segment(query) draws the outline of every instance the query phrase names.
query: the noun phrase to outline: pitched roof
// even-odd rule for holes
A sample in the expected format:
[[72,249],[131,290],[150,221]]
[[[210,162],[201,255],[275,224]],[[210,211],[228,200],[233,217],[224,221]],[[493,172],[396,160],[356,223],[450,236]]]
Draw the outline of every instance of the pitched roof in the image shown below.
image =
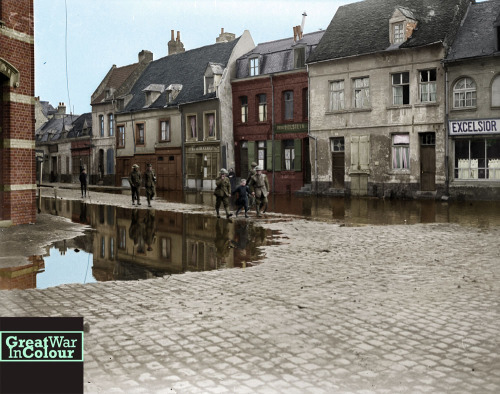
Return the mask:
[[98,104],[104,101],[106,97],[106,90],[110,88],[117,90],[127,79],[138,67],[141,63],[135,63],[130,65],[119,67],[113,66],[110,72],[107,82],[103,88],[100,94],[92,100],[91,104]]
[[309,56],[316,47],[318,43],[324,35],[325,31],[318,31],[303,35],[302,39],[295,42],[292,37],[284,39],[262,43],[258,44],[253,50],[242,56],[237,61],[237,67],[236,78],[244,78],[249,76],[250,71],[249,62],[251,58],[259,57],[260,61],[260,75],[289,71],[294,69],[294,61],[293,48],[299,46],[306,46],[305,59]]
[[308,63],[374,53],[384,51],[390,47],[389,34],[389,20],[397,8],[406,16],[411,15],[418,21],[417,27],[410,38],[399,46],[399,48],[412,48],[440,42],[445,44],[452,40],[471,0],[366,0],[339,7],[324,35],[314,52],[308,59]]
[[496,0],[472,4],[466,17],[448,54],[446,61],[451,61],[468,58],[496,55],[500,55],[500,53],[497,49],[496,40],[496,26],[500,17],[500,1]]
[[[218,63],[226,66],[233,50],[239,39],[224,43],[219,43],[167,56],[151,62],[141,75],[130,91],[133,96],[126,106],[123,112],[130,112],[144,109],[145,105],[145,98],[144,89],[151,85],[161,85],[168,86],[173,84],[182,85],[182,89],[173,101],[168,105],[176,105],[191,102],[204,100],[208,98],[215,97],[215,93],[212,93],[204,95],[204,74],[209,63]],[[164,108],[167,104],[167,97],[168,91],[164,90],[156,100],[147,108]]]
[[65,115],[62,117],[55,117],[50,119],[45,123],[35,132],[36,142],[41,142],[56,141],[61,139],[64,137],[64,133],[70,131],[72,128],[74,123],[79,116],[80,115]]
[[92,113],[84,113],[77,118],[73,123],[73,128],[67,133],[67,138],[79,137],[87,135],[92,135]]

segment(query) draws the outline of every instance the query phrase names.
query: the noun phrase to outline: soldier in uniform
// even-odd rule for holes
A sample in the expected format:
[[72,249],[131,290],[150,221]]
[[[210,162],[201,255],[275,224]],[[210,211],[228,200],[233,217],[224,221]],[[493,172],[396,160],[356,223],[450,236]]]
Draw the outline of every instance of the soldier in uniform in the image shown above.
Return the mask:
[[255,168],[256,174],[251,177],[249,184],[249,188],[251,192],[252,196],[255,196],[255,200],[257,216],[261,216],[260,213],[260,209],[264,207],[264,213],[267,209],[268,200],[267,196],[269,193],[269,183],[266,175],[262,173],[262,169],[259,165]]
[[154,197],[155,196],[155,192],[156,176],[153,169],[152,168],[152,164],[148,164],[147,169],[144,175],[145,183],[146,195],[148,203],[148,207],[151,207],[151,201]]
[[132,167],[132,170],[129,177],[129,181],[131,186],[132,198],[132,205],[134,205],[135,198],[136,200],[137,198],[137,205],[141,205],[140,200],[140,195],[139,191],[141,184],[141,174],[139,170],[139,166],[135,163]]
[[232,213],[229,213],[229,201],[231,194],[231,187],[230,182],[227,176],[228,172],[226,169],[222,168],[219,176],[216,180],[216,188],[214,194],[216,197],[216,204],[215,208],[216,208],[217,217],[220,218],[219,209],[222,202],[223,205],[226,212],[226,217],[229,219],[232,215]]
[[[246,181],[247,187],[249,184],[252,176],[256,175],[256,173],[255,168],[257,167],[257,163],[256,162],[252,162],[251,165],[251,169],[249,170],[249,174]],[[249,203],[248,205],[250,210],[255,204],[255,197],[251,194],[249,194]]]

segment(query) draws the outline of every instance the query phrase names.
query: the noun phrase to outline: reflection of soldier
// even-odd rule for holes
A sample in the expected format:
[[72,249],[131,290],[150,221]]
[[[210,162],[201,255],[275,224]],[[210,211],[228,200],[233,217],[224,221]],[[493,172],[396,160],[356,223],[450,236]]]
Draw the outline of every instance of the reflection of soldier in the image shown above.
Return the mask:
[[147,251],[152,251],[152,244],[154,243],[155,239],[155,215],[154,210],[152,211],[148,210],[146,216],[144,220],[144,240],[147,246]]
[[249,224],[246,222],[239,222],[236,224],[236,228],[237,240],[236,245],[235,245],[237,249],[242,249],[242,250],[246,249],[248,241],[248,228]]
[[217,256],[219,258],[224,262],[225,258],[229,255],[229,251],[231,244],[229,237],[229,231],[228,227],[227,222],[222,223],[218,220],[216,224],[216,229],[215,244]]
[[87,223],[87,211],[86,213],[87,208],[87,204],[82,202],[80,208],[80,223],[85,224]]
[[134,209],[132,212],[131,224],[129,230],[129,237],[134,241],[134,245],[138,246],[137,251],[139,253],[144,253],[144,249],[143,226],[139,221],[139,211]]

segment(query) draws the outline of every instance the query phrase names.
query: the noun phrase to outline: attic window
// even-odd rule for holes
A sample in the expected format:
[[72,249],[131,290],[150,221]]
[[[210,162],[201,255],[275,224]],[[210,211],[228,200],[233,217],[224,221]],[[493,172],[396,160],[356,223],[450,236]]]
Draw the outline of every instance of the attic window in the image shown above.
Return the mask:
[[250,76],[254,76],[259,75],[259,58],[255,57],[250,59]]
[[305,67],[305,47],[298,47],[294,49],[294,68],[301,68]]
[[396,7],[389,21],[389,40],[391,44],[398,46],[404,42],[412,36],[413,32],[417,28],[418,21],[412,10],[408,8],[404,7]]
[[214,82],[214,78],[213,76],[211,77],[205,77],[206,88],[206,92],[209,93],[215,92]]
[[404,42],[404,23],[397,23],[393,24],[393,43],[396,44]]

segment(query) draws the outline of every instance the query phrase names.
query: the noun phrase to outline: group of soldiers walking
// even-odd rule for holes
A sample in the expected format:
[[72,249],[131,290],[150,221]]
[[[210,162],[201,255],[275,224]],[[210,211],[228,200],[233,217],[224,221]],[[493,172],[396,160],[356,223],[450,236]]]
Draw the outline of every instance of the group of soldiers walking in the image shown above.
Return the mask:
[[[131,187],[132,197],[132,205],[134,205],[136,199],[137,201],[137,205],[141,205],[140,200],[140,195],[139,191],[141,186],[142,180],[142,176],[139,170],[139,165],[135,164],[132,166],[132,170],[129,177],[129,182]],[[146,191],[146,196],[148,204],[148,207],[151,207],[151,201],[154,197],[156,193],[156,176],[152,168],[152,164],[148,164],[147,169],[144,174],[144,183]]]
[[252,161],[248,179],[241,179],[240,185],[231,191],[231,185],[228,176],[228,171],[222,167],[219,175],[216,180],[216,188],[214,194],[216,197],[216,203],[215,207],[218,219],[220,216],[220,206],[223,205],[226,213],[226,218],[230,218],[233,214],[229,212],[230,204],[230,199],[232,195],[238,195],[235,204],[237,208],[236,217],[244,207],[245,214],[245,218],[248,218],[248,210],[255,206],[257,216],[260,217],[261,213],[265,213],[268,206],[269,182],[266,175],[262,173],[262,168]]

